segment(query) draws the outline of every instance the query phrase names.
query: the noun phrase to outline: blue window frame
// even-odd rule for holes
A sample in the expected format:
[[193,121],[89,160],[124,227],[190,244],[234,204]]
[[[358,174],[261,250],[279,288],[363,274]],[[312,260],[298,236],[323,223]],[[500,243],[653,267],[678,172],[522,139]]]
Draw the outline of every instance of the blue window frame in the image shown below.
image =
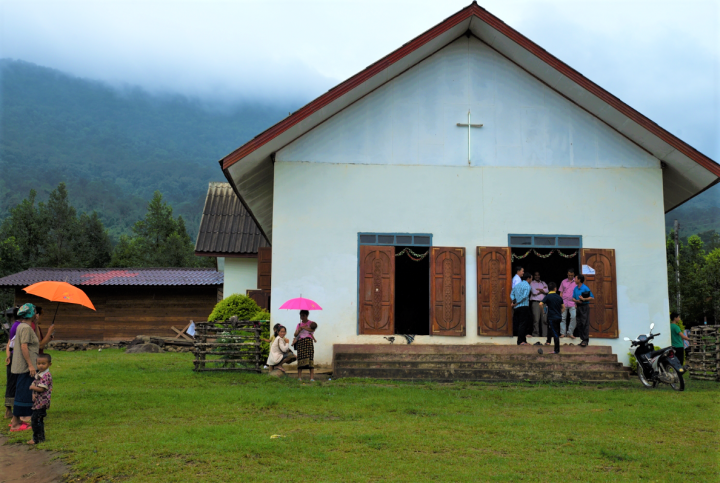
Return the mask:
[[414,233],[358,233],[358,246],[363,245],[401,246],[424,246],[428,247],[432,246],[432,234]]
[[508,247],[533,248],[559,248],[578,249],[582,248],[582,236],[578,235],[544,235],[522,234],[508,234]]

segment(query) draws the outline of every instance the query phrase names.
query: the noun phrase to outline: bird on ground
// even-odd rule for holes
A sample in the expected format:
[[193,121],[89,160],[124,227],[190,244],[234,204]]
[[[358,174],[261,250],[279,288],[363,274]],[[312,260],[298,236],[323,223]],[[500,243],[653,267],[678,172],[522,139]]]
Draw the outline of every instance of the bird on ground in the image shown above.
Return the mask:
[[392,344],[393,344],[395,340],[395,337],[385,337],[383,338],[387,340]]
[[405,334],[403,335],[407,341],[407,343],[408,345],[412,344],[415,338],[415,335],[409,335]]

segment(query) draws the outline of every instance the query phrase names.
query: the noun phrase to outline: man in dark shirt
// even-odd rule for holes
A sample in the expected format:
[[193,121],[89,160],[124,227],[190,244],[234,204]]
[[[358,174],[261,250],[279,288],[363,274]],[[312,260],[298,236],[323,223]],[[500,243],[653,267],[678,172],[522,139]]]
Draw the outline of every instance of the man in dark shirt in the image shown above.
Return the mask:
[[562,319],[562,315],[565,310],[565,306],[562,297],[556,293],[557,285],[553,282],[549,282],[548,285],[549,292],[544,298],[540,304],[543,309],[547,308],[547,322],[549,330],[547,336],[546,345],[550,345],[551,333],[554,340],[554,353],[559,355],[560,349],[559,339],[560,327],[560,323]]

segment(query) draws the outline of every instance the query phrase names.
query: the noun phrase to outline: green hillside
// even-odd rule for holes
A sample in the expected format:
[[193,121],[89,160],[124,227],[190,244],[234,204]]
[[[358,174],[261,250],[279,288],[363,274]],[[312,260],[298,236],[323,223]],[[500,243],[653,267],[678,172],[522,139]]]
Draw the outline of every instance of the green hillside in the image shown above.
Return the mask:
[[247,104],[233,106],[221,111],[204,105],[199,101],[176,95],[152,95],[137,88],[117,89],[99,82],[83,79],[25,62],[0,59],[0,207],[0,218],[6,216],[9,208],[27,196],[31,188],[36,189],[42,202],[60,181],[66,181],[72,204],[81,212],[96,210],[113,238],[130,231],[132,224],[143,216],[155,190],[160,190],[175,212],[186,218],[189,234],[195,239],[208,182],[225,180],[217,162],[220,158],[284,117],[294,106]]

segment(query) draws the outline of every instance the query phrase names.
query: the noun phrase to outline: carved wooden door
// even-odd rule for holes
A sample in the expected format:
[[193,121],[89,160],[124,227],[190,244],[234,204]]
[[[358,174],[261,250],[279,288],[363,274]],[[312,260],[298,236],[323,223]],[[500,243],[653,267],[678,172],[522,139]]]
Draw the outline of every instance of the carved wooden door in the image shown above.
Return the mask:
[[614,249],[582,249],[582,265],[587,265],[595,271],[594,275],[585,274],[585,284],[592,290],[595,300],[590,305],[590,336],[604,338],[618,338],[618,330],[617,294],[616,283],[616,266]]
[[509,298],[512,280],[511,275],[511,252],[509,247],[477,247],[477,273],[478,289],[477,296],[478,318],[478,335],[491,336],[512,336],[512,309]]
[[465,248],[431,247],[430,252],[431,302],[430,307],[431,335],[458,336],[465,336]]
[[257,281],[257,289],[267,291],[271,290],[271,274],[272,252],[272,247],[260,247],[258,250],[258,258]]
[[360,298],[360,334],[371,334],[390,335],[394,334],[395,249],[391,246],[374,246],[360,245],[360,284],[359,288]]

